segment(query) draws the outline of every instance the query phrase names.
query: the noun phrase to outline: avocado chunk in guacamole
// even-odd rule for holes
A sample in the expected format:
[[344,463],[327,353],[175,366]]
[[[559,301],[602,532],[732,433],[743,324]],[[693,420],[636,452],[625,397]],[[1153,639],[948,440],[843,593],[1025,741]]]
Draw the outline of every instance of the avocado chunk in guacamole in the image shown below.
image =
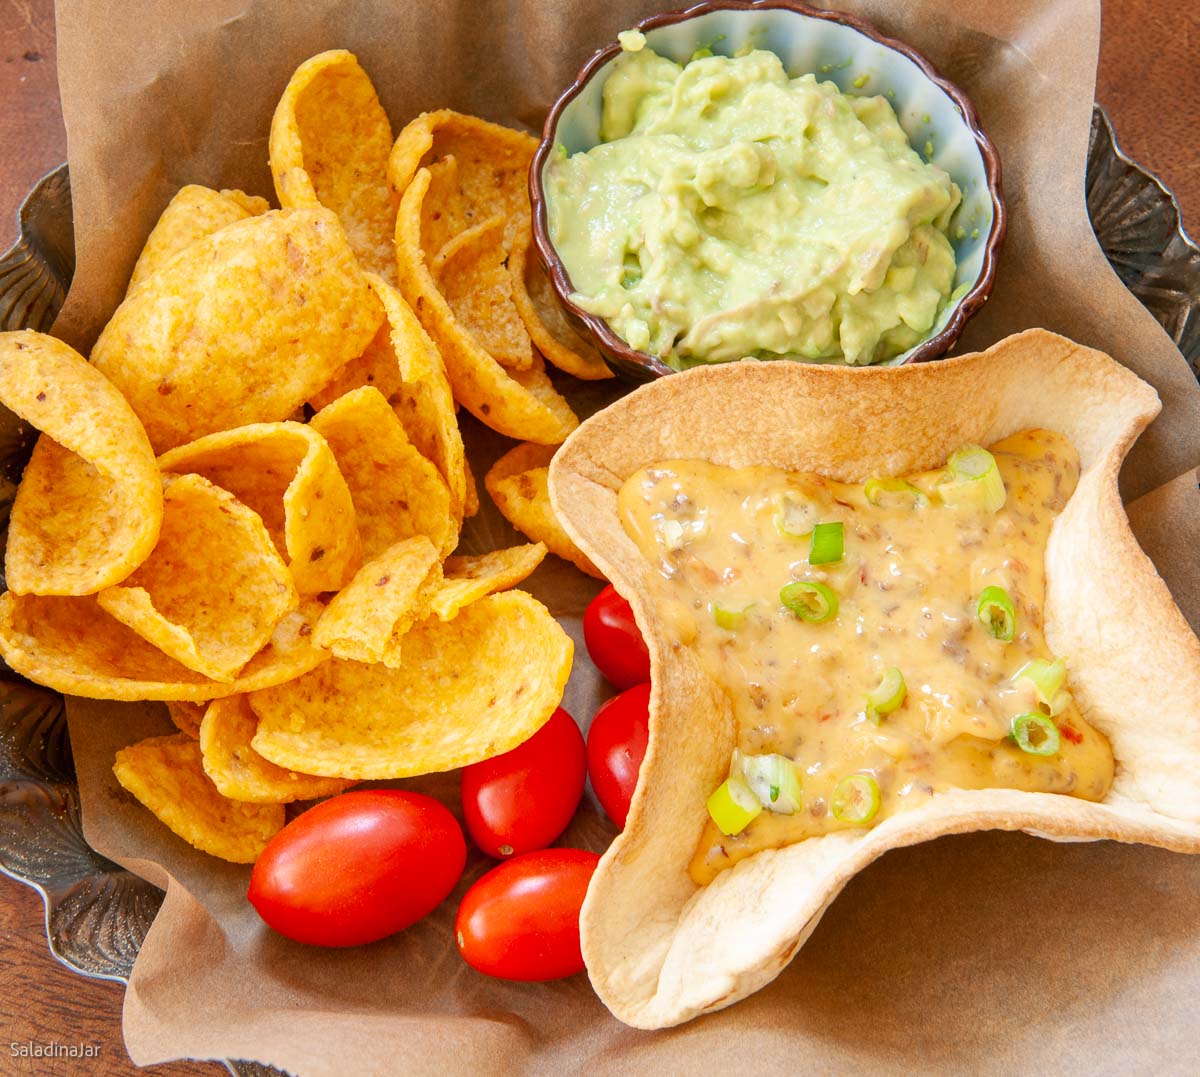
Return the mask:
[[918,157],[885,97],[854,97],[809,74],[790,79],[777,55],[760,50],[736,57],[702,56],[680,66],[631,38],[612,65],[603,90],[602,143],[585,152],[557,156],[545,172],[550,235],[569,273],[578,306],[603,318],[631,347],[657,355],[676,368],[749,357],[868,364],[897,356],[926,338],[954,289],[955,257],[947,232],[961,193],[946,172]]

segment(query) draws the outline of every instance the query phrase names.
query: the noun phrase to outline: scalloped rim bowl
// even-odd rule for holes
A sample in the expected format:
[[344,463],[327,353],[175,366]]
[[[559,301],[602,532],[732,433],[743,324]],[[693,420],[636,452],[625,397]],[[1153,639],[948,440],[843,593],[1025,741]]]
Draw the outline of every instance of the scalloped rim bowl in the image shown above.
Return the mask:
[[[929,160],[948,171],[963,191],[963,201],[951,224],[957,267],[954,288],[970,285],[956,303],[946,306],[930,337],[888,363],[894,365],[940,358],[955,344],[967,321],[986,301],[994,283],[997,254],[1007,228],[1001,188],[999,155],[980,125],[975,110],[965,92],[941,76],[927,59],[910,46],[886,36],[865,20],[849,14],[815,9],[797,0],[711,0],[686,9],[653,16],[636,24],[654,50],[681,63],[703,44],[728,55],[748,44],[777,52],[790,74],[813,72],[835,82],[842,91],[888,95],[913,146],[933,144]],[[630,348],[600,317],[586,312],[573,302],[570,277],[550,238],[543,177],[554,147],[560,143],[572,154],[597,143],[602,89],[609,64],[621,53],[621,46],[615,42],[596,52],[550,110],[529,174],[534,244],[568,320],[595,345],[617,373],[643,381],[675,372],[661,358]]]

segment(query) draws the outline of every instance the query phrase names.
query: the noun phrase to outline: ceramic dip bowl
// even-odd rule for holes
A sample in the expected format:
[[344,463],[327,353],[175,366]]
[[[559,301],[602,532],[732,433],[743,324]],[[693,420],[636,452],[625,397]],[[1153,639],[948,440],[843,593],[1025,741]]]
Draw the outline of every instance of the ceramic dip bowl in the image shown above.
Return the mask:
[[[895,365],[939,358],[953,346],[969,317],[984,304],[993,286],[997,254],[1006,229],[997,150],[980,127],[974,108],[964,92],[938,74],[930,62],[910,46],[890,38],[855,15],[814,9],[796,0],[712,0],[687,9],[654,16],[637,24],[649,49],[679,63],[686,63],[699,48],[730,56],[756,48],[775,52],[792,78],[807,73],[834,82],[842,93],[867,96],[886,95],[917,154],[948,172],[963,194],[948,231],[957,263],[952,294],[929,333],[915,347],[885,362]],[[571,298],[575,288],[550,236],[544,180],[553,153],[576,154],[599,144],[603,85],[622,47],[615,41],[594,54],[550,110],[530,174],[534,245],[569,321],[596,345],[615,372],[636,380],[647,380],[674,372],[660,357],[636,350],[618,336],[603,318],[582,310]]]

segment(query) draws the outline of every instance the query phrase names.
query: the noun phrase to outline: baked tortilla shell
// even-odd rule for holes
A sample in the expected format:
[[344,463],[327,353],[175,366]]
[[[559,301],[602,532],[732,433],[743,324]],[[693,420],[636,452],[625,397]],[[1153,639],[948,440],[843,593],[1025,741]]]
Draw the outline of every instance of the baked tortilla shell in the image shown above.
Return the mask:
[[[603,856],[580,915],[583,953],[595,991],[620,1020],[643,1029],[671,1026],[736,1002],[773,980],[793,957],[847,881],[885,851],[949,834],[988,829],[1019,830],[1055,839],[1141,842],[1184,852],[1200,852],[1200,644],[1129,529],[1116,481],[1126,450],[1161,408],[1155,391],[1109,357],[1042,330],[1029,330],[982,352],[921,366],[860,369],[746,362],[691,370],[644,386],[586,422],[557,453],[550,468],[551,501],[567,533],[629,600],[650,649],[652,668],[649,745],[625,830]],[[1116,761],[1115,781],[1103,802],[1003,789],[950,791],[865,831],[840,831],[748,857],[701,889],[689,878],[688,865],[706,820],[706,796],[724,779],[737,732],[729,706],[686,648],[672,651],[670,633],[651,601],[654,571],[618,522],[617,493],[626,478],[644,465],[671,458],[700,458],[735,467],[762,464],[856,481],[937,467],[963,443],[987,444],[1034,426],[1056,430],[1074,442],[1083,467],[1078,487],[1053,525],[1046,552],[1046,639],[1055,654],[1068,656],[1071,688],[1085,718],[1110,739]]]

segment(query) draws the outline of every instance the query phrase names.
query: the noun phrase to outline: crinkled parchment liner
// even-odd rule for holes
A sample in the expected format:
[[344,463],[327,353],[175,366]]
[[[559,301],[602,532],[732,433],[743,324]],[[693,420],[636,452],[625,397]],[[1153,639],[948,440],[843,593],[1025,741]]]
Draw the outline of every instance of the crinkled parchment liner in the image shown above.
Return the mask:
[[[1016,836],[985,834],[948,839],[883,858],[852,882],[785,974],[743,1004],[671,1032],[647,1036],[613,1021],[582,976],[538,987],[484,980],[459,961],[450,933],[456,898],[486,864],[474,859],[460,889],[435,916],[387,942],[349,953],[298,948],[267,932],[244,900],[247,872],[189,851],[117,790],[109,769],[117,746],[172,729],[160,707],[67,702],[87,840],[98,850],[168,890],[134,968],[125,1002],[125,1043],[139,1064],[183,1056],[258,1059],[304,1075],[383,1072],[680,1071],[816,1069],[1127,1070],[1194,1048],[1193,998],[1200,996],[1200,860],[1111,843],[1063,849]],[[536,130],[552,100],[600,42],[672,0],[448,0],[420,5],[399,0],[229,0],[208,4],[58,0],[59,78],[69,141],[79,271],[57,329],[71,343],[87,346],[119,300],[144,238],[179,185],[201,183],[272,197],[266,145],[272,111],[295,66],[324,48],[349,47],[368,70],[397,129],[419,110],[448,106]],[[1158,388],[1165,411],[1139,441],[1121,475],[1126,498],[1153,490],[1200,463],[1200,390],[1169,338],[1112,274],[1092,234],[1084,203],[1084,173],[1099,35],[1098,0],[858,0],[845,4],[924,51],[942,72],[967,90],[1002,155],[1011,225],[992,298],[968,328],[959,349],[981,348],[1020,328],[1044,325],[1112,354]],[[584,656],[577,618],[596,584],[548,559],[530,584],[575,636],[578,656],[565,702],[582,723],[608,691]],[[1144,504],[1140,525],[1158,532],[1155,550],[1184,607],[1200,612],[1200,585],[1188,589],[1185,507],[1198,502],[1193,480],[1182,479]],[[602,849],[613,832],[590,803],[564,840]],[[466,537],[474,551],[521,540],[501,521],[487,515]],[[473,427],[472,466],[480,476],[510,443]],[[455,803],[453,776],[417,784]]]

